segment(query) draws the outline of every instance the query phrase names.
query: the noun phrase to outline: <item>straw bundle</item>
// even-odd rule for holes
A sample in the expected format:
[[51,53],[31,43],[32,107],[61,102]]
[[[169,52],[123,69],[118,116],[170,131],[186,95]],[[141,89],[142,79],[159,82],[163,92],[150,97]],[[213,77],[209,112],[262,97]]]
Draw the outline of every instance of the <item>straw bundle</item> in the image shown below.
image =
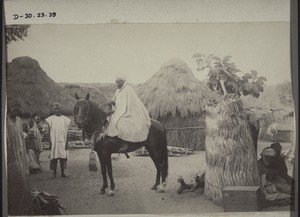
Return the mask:
[[206,169],[205,192],[205,196],[212,200],[219,205],[223,204],[222,197],[222,189],[227,186],[252,186],[259,185],[259,177],[257,167],[257,159],[256,155],[250,134],[250,130],[246,116],[244,112],[242,102],[238,96],[234,94],[230,94],[225,96],[224,100],[219,103],[216,107],[208,107],[206,121],[207,126],[206,133]]
[[[210,91],[206,85],[198,80],[193,74],[191,69],[183,61],[176,59],[171,59],[162,65],[161,69],[142,85],[137,88],[137,92],[140,98],[149,112],[151,117],[160,121],[167,130],[168,144],[172,146],[190,148],[196,150],[204,150],[205,134],[205,116],[203,109],[209,98]],[[199,127],[197,129],[186,129],[190,127]]]
[[89,155],[89,171],[97,171],[96,160],[96,156],[93,150],[92,150]]
[[41,192],[35,189],[32,189],[31,191],[30,206],[27,210],[26,208],[27,213],[30,213],[27,215],[62,215],[64,210],[64,214],[68,214],[65,207],[61,204],[60,204],[58,200],[58,196],[54,195],[52,195],[44,191]]

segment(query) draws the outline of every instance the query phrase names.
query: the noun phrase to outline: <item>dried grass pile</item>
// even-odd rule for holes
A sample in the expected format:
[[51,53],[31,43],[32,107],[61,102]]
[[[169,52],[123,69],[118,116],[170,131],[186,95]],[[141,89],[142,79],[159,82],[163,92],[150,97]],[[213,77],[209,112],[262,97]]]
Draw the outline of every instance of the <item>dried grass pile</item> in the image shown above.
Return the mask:
[[64,114],[72,114],[72,112],[75,101],[68,93],[64,93],[63,89],[50,78],[47,76],[46,72],[42,69],[37,61],[29,57],[19,57],[12,60],[12,62],[8,63],[7,70],[7,100],[8,106],[16,101],[21,105],[22,111],[21,111],[23,116],[31,116],[38,115],[42,117],[48,116],[51,112],[52,105],[54,102],[58,102],[62,104]]
[[225,96],[223,101],[219,102],[215,108],[211,106],[207,108],[206,125],[207,123],[206,136],[206,157],[205,190],[205,196],[218,204],[222,205],[222,189],[227,186],[256,186],[260,184],[257,166],[257,158],[250,134],[249,124],[244,111],[242,102],[238,96],[234,94],[230,94]]
[[194,75],[189,67],[183,61],[176,59],[171,59],[162,65],[159,71],[155,73],[152,77],[143,84],[137,88],[137,93],[149,112],[151,117],[161,122],[167,130],[168,144],[172,146],[188,148],[196,150],[205,150],[205,118],[203,110],[204,107],[208,101],[210,92],[206,85],[198,80]]
[[59,215],[68,214],[65,207],[61,204],[60,204],[58,200],[58,196],[49,194],[49,193],[43,191],[41,192],[35,189],[34,188],[31,192],[31,205],[30,209],[32,210],[32,215]]

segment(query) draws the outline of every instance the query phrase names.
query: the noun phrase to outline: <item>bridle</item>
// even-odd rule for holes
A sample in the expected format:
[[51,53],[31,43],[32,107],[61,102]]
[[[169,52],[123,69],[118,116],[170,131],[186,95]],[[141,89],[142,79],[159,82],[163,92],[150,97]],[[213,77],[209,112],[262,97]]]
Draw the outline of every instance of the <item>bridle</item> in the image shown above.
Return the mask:
[[[90,111],[91,103],[90,101],[86,100],[88,103],[88,107],[85,118],[84,119],[82,123],[83,127],[85,127],[86,126],[88,121],[90,121],[91,118],[89,116]],[[76,121],[77,119],[77,115],[74,110],[74,117],[75,115],[74,120],[76,124],[78,122]]]
[[[90,113],[91,103],[89,100],[85,100],[88,102],[88,107],[85,118],[84,119],[82,123],[83,129],[87,126],[87,122],[91,120],[91,118],[89,114]],[[85,134],[89,136],[93,136],[98,133],[101,133],[102,131],[102,129],[99,130],[92,133],[89,133],[85,131]],[[77,113],[76,115],[74,111],[75,118],[74,116],[74,118],[76,124],[77,115]],[[109,122],[104,126],[106,128],[107,127]],[[105,136],[104,134],[101,136]]]

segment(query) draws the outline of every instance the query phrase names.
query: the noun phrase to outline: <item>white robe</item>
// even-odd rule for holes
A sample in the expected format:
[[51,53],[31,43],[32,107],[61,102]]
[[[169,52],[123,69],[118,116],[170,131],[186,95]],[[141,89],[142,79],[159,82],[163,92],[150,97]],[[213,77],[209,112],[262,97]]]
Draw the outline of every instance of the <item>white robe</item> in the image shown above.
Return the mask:
[[[18,116],[14,122],[8,115],[7,117],[7,142],[10,147],[10,151],[11,149],[13,154],[15,155],[13,159],[9,159],[7,160],[11,162],[11,164],[19,165],[22,170],[22,175],[24,179],[27,178],[25,174],[29,174],[29,170],[28,159],[26,151],[25,139],[24,138],[22,123],[21,119]],[[10,161],[15,160],[15,163]]]
[[107,135],[112,137],[117,136],[121,139],[130,142],[141,142],[146,140],[148,135],[151,124],[150,116],[147,110],[135,92],[132,87],[125,83],[122,88],[117,90],[113,99],[116,104],[116,108],[115,112],[111,115],[111,120],[107,128]]
[[51,148],[50,159],[63,158],[67,158],[67,153],[65,149],[66,144],[69,125],[71,121],[70,119],[65,116],[62,115],[60,116],[53,115],[49,117],[45,120],[49,123],[50,131],[50,139],[52,144]]

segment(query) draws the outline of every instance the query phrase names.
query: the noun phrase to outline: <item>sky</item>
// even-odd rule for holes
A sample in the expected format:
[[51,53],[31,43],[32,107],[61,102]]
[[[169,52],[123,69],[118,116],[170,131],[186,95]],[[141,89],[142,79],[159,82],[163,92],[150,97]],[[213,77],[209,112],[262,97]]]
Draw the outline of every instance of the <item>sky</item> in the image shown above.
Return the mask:
[[232,60],[244,74],[253,70],[257,70],[260,76],[264,76],[268,79],[267,84],[275,84],[286,80],[291,81],[290,56],[290,22],[269,22],[267,23],[213,23],[191,24],[108,24],[86,25],[67,25],[57,24],[31,25],[27,37],[24,41],[14,42],[8,45],[7,52],[9,62],[19,56],[28,56],[38,61],[42,69],[56,82],[81,83],[113,83],[117,74],[122,73],[126,74],[130,83],[143,83],[159,70],[162,64],[172,58],[177,58],[187,63],[196,77],[201,80],[207,79],[207,70],[198,72],[196,61],[191,57],[196,53],[201,53],[206,55],[214,54],[220,57],[228,55],[232,56]]

